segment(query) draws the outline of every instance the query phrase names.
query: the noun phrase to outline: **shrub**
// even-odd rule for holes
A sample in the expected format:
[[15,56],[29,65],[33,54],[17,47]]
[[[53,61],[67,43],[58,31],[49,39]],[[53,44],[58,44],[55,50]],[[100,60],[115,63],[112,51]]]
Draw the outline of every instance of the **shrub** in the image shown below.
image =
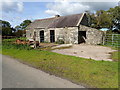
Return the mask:
[[32,49],[29,45],[25,44],[27,45],[19,44],[15,44],[10,42],[4,41],[2,43],[2,47],[5,48],[9,49],[12,48],[22,50],[22,49],[27,50],[31,50]]
[[60,39],[55,42],[58,44],[64,44],[65,43],[64,40],[63,40]]

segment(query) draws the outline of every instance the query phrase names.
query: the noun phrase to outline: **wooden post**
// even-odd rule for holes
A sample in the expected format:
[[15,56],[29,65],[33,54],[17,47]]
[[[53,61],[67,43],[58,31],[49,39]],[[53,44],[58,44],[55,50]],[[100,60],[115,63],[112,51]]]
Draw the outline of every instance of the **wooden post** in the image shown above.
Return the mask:
[[114,34],[112,34],[112,45],[113,47],[113,42]]
[[103,35],[103,45],[105,45],[105,44],[106,32],[104,32]]
[[105,41],[104,40],[105,40],[105,36],[103,36],[103,44],[103,46]]
[[36,33],[35,31],[33,37],[34,43],[34,47],[36,50]]

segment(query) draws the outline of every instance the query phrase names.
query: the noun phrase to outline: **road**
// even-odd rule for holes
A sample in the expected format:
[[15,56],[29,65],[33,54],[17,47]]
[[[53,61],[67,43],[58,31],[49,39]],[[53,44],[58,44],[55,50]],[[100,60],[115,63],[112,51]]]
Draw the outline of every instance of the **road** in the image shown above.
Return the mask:
[[2,55],[0,53],[0,90],[2,90]]
[[14,59],[7,56],[4,56],[3,54],[2,58],[3,62],[2,63],[2,87],[5,88],[84,88],[84,87],[73,83],[67,80],[63,79],[60,78],[53,75],[49,75],[49,74],[42,71],[28,66],[21,63]]

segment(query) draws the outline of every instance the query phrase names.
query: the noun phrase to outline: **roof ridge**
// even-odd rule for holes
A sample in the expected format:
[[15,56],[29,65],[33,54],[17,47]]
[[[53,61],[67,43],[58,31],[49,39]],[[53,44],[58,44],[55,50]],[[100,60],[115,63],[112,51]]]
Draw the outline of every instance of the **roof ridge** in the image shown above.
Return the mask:
[[71,16],[74,15],[79,15],[84,13],[80,13],[78,14],[74,14],[62,16],[59,17]]
[[[40,21],[44,20],[53,19],[57,17],[51,17],[49,18],[37,19],[34,21]],[[77,15],[83,14],[84,13],[80,13],[78,14],[74,14],[62,16],[59,17],[64,17],[68,16]]]
[[54,19],[56,17],[50,17],[52,18],[47,18],[41,19],[37,19],[34,21],[39,21],[51,19]]

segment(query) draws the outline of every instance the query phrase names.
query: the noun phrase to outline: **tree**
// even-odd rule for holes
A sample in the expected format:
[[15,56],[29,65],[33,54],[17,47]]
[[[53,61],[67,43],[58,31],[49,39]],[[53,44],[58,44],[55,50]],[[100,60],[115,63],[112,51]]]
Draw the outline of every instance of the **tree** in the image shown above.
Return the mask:
[[31,20],[24,20],[20,25],[21,29],[24,30],[25,30],[25,29],[31,22]]
[[17,30],[19,31],[15,32],[15,36],[19,37],[23,37],[26,33],[26,31],[24,30]]
[[115,8],[110,8],[108,11],[110,15],[110,16],[112,19],[113,24],[115,28],[120,30],[120,6],[116,6]]
[[103,28],[107,28],[111,29],[112,27],[112,20],[109,15],[107,11],[101,10],[97,11],[95,14],[91,14],[90,16],[91,20],[91,27],[93,27],[99,29]]
[[90,22],[90,27],[97,28],[97,21],[96,16],[93,12],[93,14],[89,14]]
[[98,29],[105,28],[109,28],[111,31],[114,27],[114,29],[120,30],[120,6],[115,6],[117,7],[111,8],[110,9],[106,11],[102,10],[96,11],[96,13],[94,14],[90,14],[91,24],[90,26]]
[[15,25],[15,30],[18,31],[18,30],[22,30],[21,27],[22,26],[17,25],[16,27]]
[[0,20],[1,26],[4,27],[11,27],[10,23],[7,21]]
[[12,29],[10,23],[7,21],[0,20],[0,28],[2,28],[2,35],[5,36],[11,36],[12,34]]
[[15,29],[16,30],[15,35],[18,37],[20,37],[26,34],[25,28],[31,23],[31,20],[24,20],[21,24],[16,26]]

